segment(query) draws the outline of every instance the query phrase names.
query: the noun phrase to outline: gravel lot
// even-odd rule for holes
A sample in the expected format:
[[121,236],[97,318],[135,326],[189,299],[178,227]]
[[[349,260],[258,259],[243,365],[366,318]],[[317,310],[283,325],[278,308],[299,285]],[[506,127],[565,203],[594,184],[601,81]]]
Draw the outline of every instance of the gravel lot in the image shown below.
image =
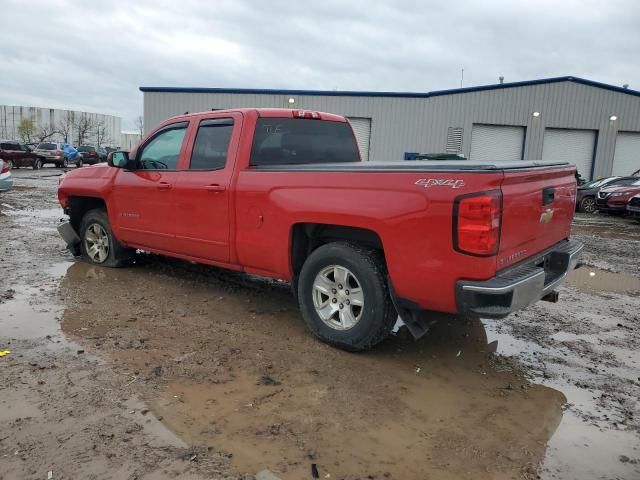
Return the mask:
[[311,479],[314,464],[323,479],[640,479],[640,325],[640,224],[623,218],[577,215],[573,233],[586,244],[585,263],[560,290],[560,303],[541,303],[501,321],[441,318],[426,337],[416,343],[402,330],[371,352],[356,355],[338,351],[313,339],[306,331],[287,284],[143,254],[135,265],[122,269],[102,269],[73,260],[54,229],[63,217],[54,193],[61,170],[48,167],[38,171],[14,170],[16,189],[0,196],[0,349],[12,351],[0,359],[0,479],[71,479],[249,479],[265,468],[284,480]]

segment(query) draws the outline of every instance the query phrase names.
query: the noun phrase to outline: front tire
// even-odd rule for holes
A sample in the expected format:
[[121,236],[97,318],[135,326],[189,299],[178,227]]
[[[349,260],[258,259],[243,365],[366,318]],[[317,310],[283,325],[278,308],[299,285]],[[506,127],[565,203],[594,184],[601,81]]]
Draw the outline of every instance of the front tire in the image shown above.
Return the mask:
[[588,197],[585,197],[580,201],[579,208],[580,211],[591,214],[596,213],[596,208],[595,197],[590,196],[586,196]]
[[42,160],[40,159],[35,159],[33,162],[33,170],[37,170],[41,168],[42,168],[43,164]]
[[384,260],[378,251],[358,244],[345,242],[334,242],[319,247],[308,257],[303,266],[298,281],[298,299],[304,320],[313,334],[325,342],[342,349],[350,351],[359,351],[371,348],[388,336],[397,318],[387,287]]
[[80,227],[81,248],[82,258],[89,263],[102,266],[111,267],[119,267],[127,263],[132,257],[132,251],[121,244],[115,237],[112,232],[106,211],[103,209],[94,209],[86,213],[82,219]]
[[83,162],[81,159],[76,161],[76,166],[77,168],[81,168],[83,166]]

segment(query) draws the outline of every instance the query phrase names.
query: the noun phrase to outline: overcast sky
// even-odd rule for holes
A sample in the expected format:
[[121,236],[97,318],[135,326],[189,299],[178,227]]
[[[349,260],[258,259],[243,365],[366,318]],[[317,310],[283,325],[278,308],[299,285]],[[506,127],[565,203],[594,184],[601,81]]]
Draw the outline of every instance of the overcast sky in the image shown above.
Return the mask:
[[462,66],[465,86],[495,83],[501,74],[509,81],[569,75],[640,89],[640,3],[636,0],[581,1],[573,0],[492,1],[350,0],[216,0],[56,1],[0,0],[0,104],[69,108],[123,116],[123,128],[133,128],[133,119],[142,112],[142,95],[138,86],[185,86],[410,91],[426,91],[459,87]]

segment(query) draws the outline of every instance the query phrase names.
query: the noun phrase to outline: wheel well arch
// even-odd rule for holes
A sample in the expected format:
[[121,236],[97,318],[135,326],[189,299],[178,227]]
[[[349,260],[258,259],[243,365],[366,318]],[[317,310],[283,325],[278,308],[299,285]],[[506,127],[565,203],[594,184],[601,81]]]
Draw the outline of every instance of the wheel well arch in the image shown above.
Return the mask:
[[384,259],[384,250],[381,238],[375,231],[365,228],[331,224],[311,223],[297,223],[292,226],[291,233],[291,247],[290,258],[292,270],[294,278],[298,276],[307,257],[316,249],[322,245],[332,242],[339,241],[348,241],[366,245],[380,251]]
[[85,213],[91,210],[99,208],[107,209],[105,201],[101,198],[97,197],[73,196],[68,198],[68,205],[67,212],[70,218],[71,225],[78,233],[80,226],[80,224]]

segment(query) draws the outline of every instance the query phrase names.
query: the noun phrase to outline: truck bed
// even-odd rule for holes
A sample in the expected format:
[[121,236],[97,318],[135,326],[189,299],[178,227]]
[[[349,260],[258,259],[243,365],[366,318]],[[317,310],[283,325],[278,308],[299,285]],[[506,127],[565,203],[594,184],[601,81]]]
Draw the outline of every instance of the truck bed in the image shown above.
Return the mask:
[[284,164],[274,165],[263,165],[252,167],[251,170],[268,171],[319,171],[323,172],[336,171],[361,172],[365,171],[390,172],[394,171],[403,172],[428,172],[433,171],[444,172],[467,171],[484,171],[517,170],[537,168],[566,167],[570,163],[562,161],[528,161],[480,162],[464,160],[448,160],[426,161],[415,160],[411,161],[362,162],[340,163],[316,163],[288,165]]

